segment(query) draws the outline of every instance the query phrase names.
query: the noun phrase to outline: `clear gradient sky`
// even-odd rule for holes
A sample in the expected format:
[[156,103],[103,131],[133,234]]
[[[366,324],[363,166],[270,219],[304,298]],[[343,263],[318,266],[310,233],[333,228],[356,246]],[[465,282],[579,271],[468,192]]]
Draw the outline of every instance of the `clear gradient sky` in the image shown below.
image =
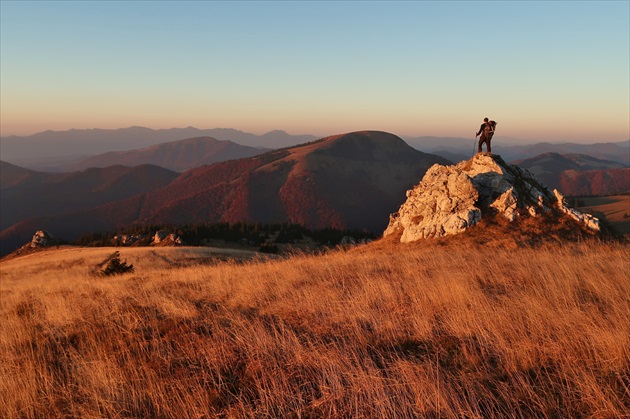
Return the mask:
[[251,1],[213,2],[123,1],[1,1],[0,50],[1,136],[78,128],[119,128],[137,125],[155,128],[194,126],[200,128],[228,127],[258,133],[280,128],[294,134],[326,135],[365,129],[386,130],[400,136],[421,135],[472,137],[485,115],[499,122],[497,135],[534,140],[565,141],[620,141],[630,139],[630,1],[616,1]]

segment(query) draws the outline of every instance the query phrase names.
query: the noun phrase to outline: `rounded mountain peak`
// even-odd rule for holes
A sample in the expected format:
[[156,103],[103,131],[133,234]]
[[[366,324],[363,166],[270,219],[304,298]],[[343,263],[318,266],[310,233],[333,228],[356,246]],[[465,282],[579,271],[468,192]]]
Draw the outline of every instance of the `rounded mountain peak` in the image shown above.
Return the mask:
[[399,137],[393,134],[381,131],[360,131],[336,135],[324,138],[320,147],[318,147],[317,153],[340,157],[345,157],[352,156],[356,159],[365,159],[369,160],[382,158],[388,155],[398,155],[416,151],[403,140]]
[[372,143],[407,145],[401,138],[393,134],[384,131],[368,130],[360,131],[339,134],[324,138],[324,142],[335,143]]

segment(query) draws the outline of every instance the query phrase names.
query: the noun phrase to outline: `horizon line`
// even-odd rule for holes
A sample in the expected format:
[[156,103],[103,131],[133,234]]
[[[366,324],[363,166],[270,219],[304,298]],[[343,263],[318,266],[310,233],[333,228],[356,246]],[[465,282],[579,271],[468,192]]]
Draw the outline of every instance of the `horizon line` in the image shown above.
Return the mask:
[[[396,134],[388,131],[373,129],[368,129],[329,134],[324,135],[309,133],[292,134],[283,129],[274,129],[260,133],[260,134],[231,127],[200,128],[190,125],[182,127],[155,128],[139,125],[131,125],[126,127],[112,128],[102,128],[98,127],[88,128],[50,129],[35,132],[31,134],[21,134],[0,135],[0,139],[6,139],[14,137],[21,138],[29,137],[46,133],[61,133],[75,131],[116,131],[127,130],[137,128],[153,131],[162,131],[192,129],[200,131],[209,130],[230,130],[257,136],[264,136],[274,132],[281,132],[293,136],[312,136],[320,139],[333,135],[347,134],[352,132],[371,131],[379,131],[391,133],[403,139],[422,138],[429,137],[449,139],[469,139],[464,137],[424,134],[425,135],[402,134]],[[586,144],[595,144],[618,143],[630,142],[630,138],[618,140],[586,140],[592,142],[579,141],[568,139],[553,140],[545,139],[527,139],[523,138],[497,135],[495,138],[500,138],[505,140],[522,142],[528,144],[546,143],[555,144],[569,143]]]

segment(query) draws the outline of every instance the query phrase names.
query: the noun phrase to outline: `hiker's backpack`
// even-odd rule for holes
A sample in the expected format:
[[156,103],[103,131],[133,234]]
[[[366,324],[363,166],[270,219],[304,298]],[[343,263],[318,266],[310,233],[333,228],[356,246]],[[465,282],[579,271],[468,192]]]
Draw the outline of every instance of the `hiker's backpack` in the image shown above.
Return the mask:
[[494,134],[496,123],[495,121],[490,121],[485,124],[484,131],[483,130],[484,137],[489,138]]

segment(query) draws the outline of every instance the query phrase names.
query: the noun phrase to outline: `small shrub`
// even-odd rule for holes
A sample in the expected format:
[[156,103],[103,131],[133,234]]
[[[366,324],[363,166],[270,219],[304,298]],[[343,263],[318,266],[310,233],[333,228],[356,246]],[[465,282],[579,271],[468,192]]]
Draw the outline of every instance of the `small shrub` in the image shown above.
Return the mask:
[[106,259],[101,266],[104,264],[106,264],[105,268],[100,271],[101,275],[108,276],[122,274],[129,272],[133,272],[134,268],[132,264],[129,264],[125,261],[121,261],[119,251],[116,251]]

